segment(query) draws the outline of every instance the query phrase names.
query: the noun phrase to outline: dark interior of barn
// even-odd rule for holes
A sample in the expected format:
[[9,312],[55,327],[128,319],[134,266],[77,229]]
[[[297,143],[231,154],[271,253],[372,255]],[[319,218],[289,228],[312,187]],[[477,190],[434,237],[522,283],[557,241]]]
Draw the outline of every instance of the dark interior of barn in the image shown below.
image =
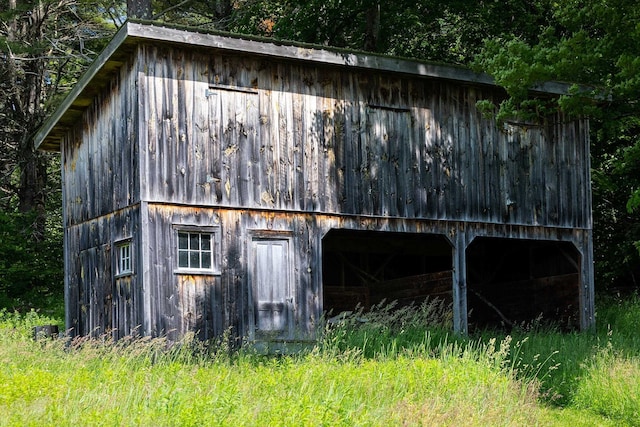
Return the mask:
[[412,303],[420,304],[427,296],[443,298],[447,303],[451,302],[452,247],[444,236],[432,234],[399,233],[343,230],[332,230],[323,238],[323,274],[324,308],[327,313],[336,314],[345,311],[353,311],[359,303],[365,310],[384,300],[388,302],[397,301],[399,306]]
[[579,278],[580,255],[573,244],[565,242],[497,238],[477,238],[469,246],[466,253],[467,275],[467,299],[469,330],[491,327],[501,327],[506,329],[551,324],[567,329],[577,328],[579,324]]
[[[579,327],[580,255],[573,244],[566,242],[497,238],[476,238],[466,250],[468,319],[470,331],[486,328],[499,328],[528,327],[534,324],[555,324],[566,330]],[[398,305],[419,304],[427,298],[440,298],[448,304],[452,302],[453,247],[443,235],[345,230],[332,230],[323,238],[323,287],[324,309],[329,317],[345,311],[354,311],[359,304],[365,311],[381,301],[397,301]]]

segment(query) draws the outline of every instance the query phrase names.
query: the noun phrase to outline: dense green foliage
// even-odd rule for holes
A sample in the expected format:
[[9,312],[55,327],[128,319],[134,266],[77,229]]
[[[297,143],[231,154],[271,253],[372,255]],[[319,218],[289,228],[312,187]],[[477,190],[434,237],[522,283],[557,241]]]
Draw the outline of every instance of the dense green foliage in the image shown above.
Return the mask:
[[0,246],[0,291],[0,307],[10,307],[22,310],[32,308],[42,308],[49,298],[61,295],[62,291],[61,286],[63,281],[61,264],[62,256],[62,250],[60,232],[60,225],[51,225],[46,238],[36,242],[31,237],[34,219],[34,215],[22,214],[9,214],[0,211],[0,238],[3,242]]
[[599,308],[600,327],[596,334],[564,334],[548,329],[517,330],[512,335],[497,337],[489,333],[466,338],[449,336],[443,328],[449,321],[443,306],[434,303],[415,309],[392,311],[381,308],[363,318],[362,312],[328,327],[319,345],[305,353],[291,356],[263,356],[246,349],[237,353],[189,339],[170,347],[161,339],[122,340],[115,344],[108,340],[32,340],[31,327],[60,321],[31,311],[23,315],[0,310],[0,425],[283,425],[471,425],[572,425],[640,425],[640,340],[636,333],[640,316],[640,299],[633,297],[623,301],[611,300]]
[[74,84],[80,74],[112,34],[113,28],[98,11],[106,12],[98,3],[84,0],[0,0],[0,306],[16,307],[40,306],[48,298],[62,293],[62,223],[60,189],[60,168],[57,156],[36,151],[33,145],[33,137],[40,126]]
[[[640,271],[639,247],[633,248],[640,240],[640,102],[640,24],[640,9],[634,0],[595,0],[587,2],[570,1],[553,3],[549,9],[549,21],[539,29],[539,36],[536,40],[526,39],[515,34],[503,34],[498,38],[487,40],[483,52],[475,61],[479,68],[492,74],[498,83],[504,86],[511,96],[500,107],[498,114],[505,116],[517,114],[544,114],[545,109],[562,109],[571,114],[588,114],[591,118],[591,141],[597,287],[604,288],[624,282],[637,286],[637,276]],[[557,80],[579,83],[572,96],[561,97],[558,101],[542,106],[527,99],[527,87],[544,80]]]
[[460,0],[439,1],[427,0],[418,2],[403,0],[388,2],[356,0],[314,0],[303,2],[284,0],[250,0],[238,2],[232,13],[233,21],[229,28],[239,32],[256,34],[277,38],[370,51],[387,54],[463,64],[468,64],[481,50],[485,39],[497,37],[503,34],[514,34],[529,40],[534,38],[539,28],[548,18],[549,2],[542,1],[532,2],[518,0],[502,1],[489,1],[473,3]]

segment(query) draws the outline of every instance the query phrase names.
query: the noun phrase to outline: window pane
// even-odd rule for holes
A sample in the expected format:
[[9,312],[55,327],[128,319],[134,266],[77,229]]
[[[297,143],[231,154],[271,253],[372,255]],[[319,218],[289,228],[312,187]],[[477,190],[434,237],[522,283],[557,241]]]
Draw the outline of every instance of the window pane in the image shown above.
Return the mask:
[[202,234],[201,237],[201,250],[205,251],[209,251],[211,246],[210,247],[210,242],[211,236],[207,234]]
[[217,242],[213,240],[217,235],[210,232],[202,232],[178,231],[178,269],[207,270],[211,272],[214,267],[215,261],[213,252]]
[[190,247],[191,250],[198,250],[200,246],[199,245],[199,241],[200,235],[196,233],[189,233]]
[[190,260],[189,267],[192,268],[200,268],[200,253],[196,251],[192,251],[191,253],[190,251]]
[[118,259],[118,273],[122,274],[131,272],[131,252],[129,243],[126,243],[118,245],[119,250],[118,251],[119,258]]
[[188,233],[178,233],[178,240],[179,240],[178,244],[178,248],[181,249],[188,249]]
[[202,252],[202,263],[201,267],[204,269],[210,269],[211,267],[211,252]]
[[189,266],[189,255],[188,251],[179,251],[179,259],[178,266],[181,268],[188,268]]

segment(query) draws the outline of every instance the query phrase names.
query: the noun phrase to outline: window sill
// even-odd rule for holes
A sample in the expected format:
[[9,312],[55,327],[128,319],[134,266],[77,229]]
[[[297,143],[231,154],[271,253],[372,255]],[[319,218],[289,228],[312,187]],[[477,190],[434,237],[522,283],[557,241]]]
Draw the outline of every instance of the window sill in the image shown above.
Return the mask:
[[213,270],[195,269],[176,269],[172,272],[177,275],[195,275],[216,276],[220,276],[222,272]]
[[134,275],[133,271],[129,272],[121,273],[115,275],[114,278],[116,279],[133,276]]

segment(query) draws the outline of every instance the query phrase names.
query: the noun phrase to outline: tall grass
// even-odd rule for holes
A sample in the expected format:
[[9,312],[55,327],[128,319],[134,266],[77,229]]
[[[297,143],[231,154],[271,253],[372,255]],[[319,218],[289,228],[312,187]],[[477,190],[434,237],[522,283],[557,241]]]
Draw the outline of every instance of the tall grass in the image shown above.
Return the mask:
[[370,313],[360,311],[329,323],[317,346],[306,353],[288,356],[261,356],[249,350],[233,352],[203,344],[190,337],[172,347],[163,339],[111,340],[32,340],[32,326],[57,321],[34,312],[23,314],[0,311],[0,426],[140,425],[147,426],[231,425],[236,426],[361,425],[365,426],[410,425],[639,425],[640,388],[640,347],[634,333],[640,313],[640,300],[634,298],[623,301],[610,301],[598,311],[600,329],[596,334],[564,333],[548,328],[512,331],[510,336],[487,332],[467,338],[451,335],[447,308],[434,301],[418,307],[402,308],[382,306]]

